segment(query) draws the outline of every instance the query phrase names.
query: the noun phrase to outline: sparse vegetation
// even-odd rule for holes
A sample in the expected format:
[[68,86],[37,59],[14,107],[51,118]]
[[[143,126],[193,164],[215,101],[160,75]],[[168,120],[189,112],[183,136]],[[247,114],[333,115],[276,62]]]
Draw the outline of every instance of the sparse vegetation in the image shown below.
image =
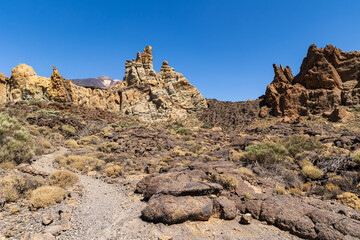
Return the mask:
[[85,171],[98,170],[103,166],[105,165],[105,161],[92,157],[88,156],[71,155],[67,157],[61,157],[56,159],[56,162],[58,162],[60,166],[73,168],[80,171]]
[[14,162],[17,164],[28,162],[31,160],[34,154],[33,149],[34,149],[33,144],[31,140],[31,136],[28,130],[24,127],[16,119],[9,116],[3,113],[0,113],[0,163],[9,162]]
[[323,172],[319,169],[316,167],[312,165],[305,165],[302,170],[302,172],[301,172],[303,177],[308,178],[314,180],[319,179],[323,176]]
[[286,192],[284,187],[280,186],[276,186],[274,190],[274,193],[278,195],[284,195]]
[[65,188],[69,186],[72,186],[78,182],[79,180],[78,176],[70,171],[66,170],[59,170],[54,172],[50,175],[49,182],[51,185],[63,188]]
[[72,136],[76,135],[76,130],[73,126],[69,125],[63,125],[61,128],[64,133],[70,136]]
[[357,210],[360,210],[360,201],[359,197],[354,194],[349,192],[346,192],[342,194],[337,196],[337,198],[341,203]]
[[64,200],[66,196],[66,192],[62,188],[55,186],[43,186],[38,188],[31,192],[31,196],[30,200],[31,208],[35,210],[39,208],[44,208],[54,204],[59,203],[63,200]]
[[114,167],[110,167],[106,168],[104,172],[106,176],[113,178],[115,178],[123,175],[123,168],[119,166],[112,166]]
[[276,143],[271,143],[265,142],[267,143],[261,143],[249,146],[245,148],[246,154],[245,152],[245,156],[248,160],[253,161],[255,161],[264,164],[271,164],[278,163],[284,161],[285,157],[289,154],[287,150],[283,145]]

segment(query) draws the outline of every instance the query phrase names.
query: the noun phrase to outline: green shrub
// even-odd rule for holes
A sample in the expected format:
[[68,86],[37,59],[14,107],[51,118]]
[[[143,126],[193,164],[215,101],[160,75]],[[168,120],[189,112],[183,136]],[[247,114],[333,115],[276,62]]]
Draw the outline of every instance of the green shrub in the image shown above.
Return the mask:
[[14,162],[18,164],[25,162],[30,162],[34,154],[33,151],[33,143],[31,140],[31,136],[28,130],[20,123],[15,119],[6,114],[0,113],[0,163],[7,162]]
[[321,144],[316,138],[312,137],[308,137],[304,135],[293,135],[293,136],[282,139],[279,143],[283,145],[288,151],[292,156],[294,156],[299,153],[306,151],[312,151],[317,149],[321,147]]
[[256,161],[260,163],[267,164],[277,163],[283,161],[285,157],[289,155],[289,153],[286,148],[282,145],[277,143],[260,143],[255,145],[247,146],[245,149],[246,152],[245,155],[246,158],[251,161]]
[[48,117],[52,117],[60,115],[60,113],[61,112],[50,109],[42,109],[40,110],[35,113],[39,116]]
[[73,126],[69,125],[63,125],[62,127],[62,131],[67,134],[72,136],[76,134],[76,130]]
[[312,165],[305,165],[302,170],[302,174],[305,178],[309,178],[313,180],[318,179],[319,179],[323,176],[323,172],[321,170],[316,167]]
[[189,129],[185,128],[180,128],[176,130],[176,134],[183,135],[191,135],[192,133],[193,132]]

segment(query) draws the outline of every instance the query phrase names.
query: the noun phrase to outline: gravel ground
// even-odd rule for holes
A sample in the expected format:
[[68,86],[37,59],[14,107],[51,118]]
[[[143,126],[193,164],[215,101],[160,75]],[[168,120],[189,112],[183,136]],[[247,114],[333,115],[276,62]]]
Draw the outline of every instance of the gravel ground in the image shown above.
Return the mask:
[[[141,201],[141,196],[133,193],[135,184],[141,179],[141,176],[135,176],[127,178],[122,185],[110,184],[98,179],[78,174],[83,193],[72,214],[71,221],[71,229],[61,233],[56,239],[71,239],[82,240],[111,239],[115,240],[142,239],[205,239],[243,239],[247,240],[264,239],[270,240],[275,239],[300,239],[295,236],[280,230],[273,226],[267,225],[255,220],[249,225],[241,225],[238,218],[231,221],[226,221],[213,218],[205,222],[186,222],[182,224],[169,225],[148,223],[140,219],[141,211],[147,203]],[[61,148],[52,154],[44,155],[31,166],[39,170],[51,173],[56,170],[52,162],[56,156],[63,155],[68,151],[66,148]]]

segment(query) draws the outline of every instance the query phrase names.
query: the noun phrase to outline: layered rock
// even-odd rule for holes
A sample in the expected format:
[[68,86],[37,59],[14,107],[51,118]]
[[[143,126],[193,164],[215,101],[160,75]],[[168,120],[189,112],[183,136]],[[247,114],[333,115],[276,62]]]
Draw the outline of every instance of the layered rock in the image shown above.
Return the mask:
[[34,100],[40,100],[73,103],[77,105],[93,108],[97,108],[122,113],[128,115],[136,116],[145,121],[154,121],[171,119],[184,119],[191,113],[200,111],[207,108],[206,100],[199,92],[182,74],[178,73],[164,61],[159,74],[153,68],[153,63],[152,48],[148,45],[142,54],[138,53],[135,61],[127,60],[125,66],[125,74],[123,82],[113,87],[104,89],[94,88],[88,88],[74,85],[71,81],[63,78],[54,66],[51,78],[42,77],[37,75],[33,68],[25,64],[21,64],[14,68],[8,82],[3,74],[0,77],[0,103]]
[[360,52],[343,52],[339,49],[330,45],[326,46],[324,49],[311,45],[306,56],[303,61],[299,73],[294,78],[289,67],[283,68],[282,66],[278,67],[274,65],[275,76],[273,82],[267,87],[265,100],[267,105],[271,107],[272,111],[275,116],[285,116],[295,118],[300,115],[316,114],[331,110],[338,105],[355,106],[360,104]]

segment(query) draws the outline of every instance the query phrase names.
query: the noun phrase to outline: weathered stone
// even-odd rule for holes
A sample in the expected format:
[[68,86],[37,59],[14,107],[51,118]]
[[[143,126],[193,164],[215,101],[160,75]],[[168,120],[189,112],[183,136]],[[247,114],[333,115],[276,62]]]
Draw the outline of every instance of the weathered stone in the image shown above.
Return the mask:
[[354,120],[355,118],[354,114],[345,110],[346,109],[340,108],[335,108],[334,110],[329,117],[329,121],[330,120],[334,122],[345,122],[350,120]]
[[245,213],[247,214],[243,214],[241,217],[240,222],[242,224],[251,224],[252,218],[252,217],[250,213]]
[[162,174],[144,178],[144,181],[140,181],[137,188],[137,192],[142,192],[145,199],[149,199],[152,196],[156,194],[169,194],[175,196],[185,196],[187,195],[196,196],[212,194],[218,194],[222,190],[222,186],[218,184],[214,183],[209,183],[202,181],[206,178],[206,174],[204,172],[197,170],[192,171],[172,172]]
[[180,223],[189,220],[207,220],[211,217],[213,206],[212,200],[205,196],[181,196],[177,197],[169,195],[161,195],[157,196],[153,196],[149,201],[147,206],[142,211],[142,216],[145,220],[153,222],[159,222],[169,224]]
[[227,220],[231,220],[235,218],[237,214],[237,209],[234,202],[230,200],[224,196],[221,196],[213,200],[214,202],[214,207],[213,214],[216,214],[219,218]]
[[51,224],[53,222],[54,218],[52,216],[48,215],[44,215],[43,217],[42,215],[42,224],[46,226]]
[[60,235],[60,234],[63,229],[64,228],[60,225],[52,225],[54,226],[49,226],[45,229],[45,233],[49,233],[53,235],[53,236],[57,236]]

